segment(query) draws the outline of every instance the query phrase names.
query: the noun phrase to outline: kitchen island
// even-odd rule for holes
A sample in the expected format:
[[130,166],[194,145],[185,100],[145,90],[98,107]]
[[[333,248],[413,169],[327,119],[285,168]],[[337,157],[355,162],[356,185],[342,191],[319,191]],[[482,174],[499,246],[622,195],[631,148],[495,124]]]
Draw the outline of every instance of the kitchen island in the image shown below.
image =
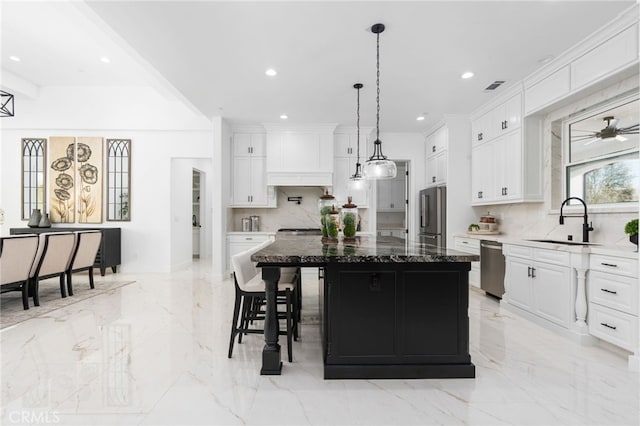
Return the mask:
[[278,322],[276,316],[276,290],[281,267],[321,267],[324,272],[320,284],[321,326],[325,379],[353,378],[475,378],[475,367],[471,362],[469,351],[468,298],[468,272],[472,261],[479,261],[479,256],[415,243],[394,237],[360,237],[354,242],[323,243],[318,236],[279,237],[275,242],[252,255],[252,260],[262,267],[262,277],[266,284],[265,345],[263,349],[261,375],[281,374],[280,347],[278,343]]

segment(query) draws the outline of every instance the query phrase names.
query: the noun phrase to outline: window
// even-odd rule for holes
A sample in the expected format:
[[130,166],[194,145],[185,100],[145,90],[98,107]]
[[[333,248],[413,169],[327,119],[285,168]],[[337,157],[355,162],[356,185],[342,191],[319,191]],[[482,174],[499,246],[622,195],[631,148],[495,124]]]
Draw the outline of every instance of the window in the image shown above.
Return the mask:
[[626,98],[594,108],[571,118],[565,122],[565,130],[569,136],[569,143],[566,148],[565,163],[566,189],[567,197],[580,197],[590,206],[616,205],[621,206],[638,202],[640,187],[640,161],[638,151],[638,128],[640,103],[636,94],[634,98]]
[[131,140],[127,139],[107,139],[108,182],[107,199],[107,221],[130,221],[130,160]]
[[33,210],[38,209],[45,214],[45,201],[46,175],[45,171],[46,153],[46,139],[30,138],[22,138],[22,220],[28,220]]

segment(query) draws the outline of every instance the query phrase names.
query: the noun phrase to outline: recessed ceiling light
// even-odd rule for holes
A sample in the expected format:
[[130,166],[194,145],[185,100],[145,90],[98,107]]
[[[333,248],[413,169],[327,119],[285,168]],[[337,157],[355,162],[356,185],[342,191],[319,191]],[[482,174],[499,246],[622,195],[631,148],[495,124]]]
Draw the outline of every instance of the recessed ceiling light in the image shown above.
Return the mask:
[[468,79],[474,76],[474,73],[470,71],[464,72],[461,76],[462,79]]
[[10,56],[9,59],[16,62],[20,62],[22,60],[19,57],[15,56]]
[[277,75],[277,71],[273,69],[270,68],[265,71],[265,74],[268,76],[273,76]]
[[423,115],[419,116],[415,119],[418,121],[422,121],[425,120],[425,116]]
[[101,62],[106,63],[110,63],[110,59],[107,57],[102,57],[100,60]]
[[280,114],[280,118],[284,120],[289,118],[288,117],[286,114],[282,114],[281,116]]

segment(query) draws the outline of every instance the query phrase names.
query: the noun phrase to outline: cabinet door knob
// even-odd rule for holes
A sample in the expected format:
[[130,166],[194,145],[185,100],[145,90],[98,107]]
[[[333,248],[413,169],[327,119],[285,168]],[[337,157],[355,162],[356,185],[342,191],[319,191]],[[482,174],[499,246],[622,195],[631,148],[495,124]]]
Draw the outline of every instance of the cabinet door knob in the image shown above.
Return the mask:
[[537,269],[532,267],[531,270],[531,277],[534,278],[536,277],[535,272],[536,270]]
[[436,178],[434,175],[432,178],[432,182],[436,182]]
[[477,137],[478,141],[482,141],[483,139],[483,133],[481,132],[479,133],[478,133]]
[[528,277],[531,277],[531,269],[533,268],[529,267],[528,268]]
[[432,152],[436,152],[436,146],[434,146],[436,145],[432,146]]

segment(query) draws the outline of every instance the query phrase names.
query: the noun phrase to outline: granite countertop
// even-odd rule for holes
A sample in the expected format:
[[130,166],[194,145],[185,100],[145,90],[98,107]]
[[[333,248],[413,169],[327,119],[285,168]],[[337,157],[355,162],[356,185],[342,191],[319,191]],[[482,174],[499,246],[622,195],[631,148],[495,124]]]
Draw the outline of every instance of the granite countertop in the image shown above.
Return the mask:
[[253,262],[273,263],[320,264],[332,262],[345,263],[410,263],[433,262],[468,262],[479,261],[479,256],[450,249],[444,249],[409,241],[395,237],[385,237],[359,236],[356,241],[351,243],[341,240],[336,244],[323,244],[320,236],[284,236],[278,238],[274,243],[253,254],[251,258]]

